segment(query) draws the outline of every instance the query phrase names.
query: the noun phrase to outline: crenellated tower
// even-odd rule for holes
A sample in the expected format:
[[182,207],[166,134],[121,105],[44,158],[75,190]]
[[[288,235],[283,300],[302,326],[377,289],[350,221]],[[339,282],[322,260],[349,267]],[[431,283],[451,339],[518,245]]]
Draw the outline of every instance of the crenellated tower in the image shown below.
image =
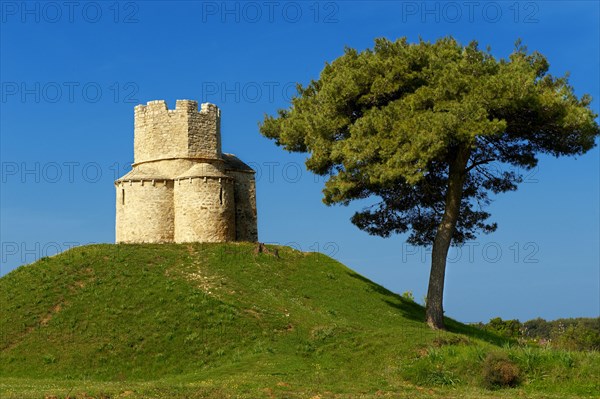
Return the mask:
[[188,158],[207,159],[219,159],[221,154],[220,110],[214,105],[209,103],[202,104],[200,112],[196,101],[188,100],[177,100],[175,110],[169,110],[164,100],[149,101],[146,105],[139,105],[135,107],[135,124],[134,157],[135,163],[151,161]]
[[130,172],[115,182],[117,190],[116,213],[116,242],[200,242],[257,241],[256,198],[254,171],[234,155],[221,153],[220,109],[211,103],[202,104],[199,111],[197,101],[187,100],[177,100],[175,110],[169,110],[165,102],[161,100],[135,106],[134,141],[134,163]]

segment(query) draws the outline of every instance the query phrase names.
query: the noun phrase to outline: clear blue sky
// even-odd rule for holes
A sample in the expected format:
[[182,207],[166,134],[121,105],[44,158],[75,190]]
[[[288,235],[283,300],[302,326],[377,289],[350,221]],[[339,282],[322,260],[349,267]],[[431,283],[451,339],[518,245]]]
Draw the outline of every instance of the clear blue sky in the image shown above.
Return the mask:
[[[531,49],[547,55],[554,75],[569,73],[578,94],[590,93],[594,98],[593,109],[599,111],[599,7],[597,1],[465,2],[378,1],[297,2],[146,1],[118,2],[0,2],[1,34],[1,155],[2,163],[1,218],[2,273],[77,243],[114,242],[114,179],[129,170],[133,155],[133,106],[162,98],[173,108],[176,98],[213,102],[222,108],[223,151],[234,153],[257,169],[259,240],[325,252],[398,294],[410,290],[420,302],[426,292],[430,257],[425,249],[407,247],[404,235],[386,239],[371,237],[348,222],[353,212],[371,201],[344,207],[325,207],[321,201],[322,181],[305,171],[303,154],[288,154],[258,134],[258,121],[288,104],[295,81],[305,84],[318,76],[325,63],[341,55],[345,46],[361,49],[372,47],[375,37],[433,40],[451,34],[464,44],[476,39],[482,47],[489,45],[496,57],[507,57],[519,37]],[[462,321],[485,321],[496,316],[521,319],[596,316],[600,313],[599,206],[599,149],[577,159],[542,158],[538,169],[532,172],[516,192],[498,196],[490,209],[500,228],[495,234],[483,236],[460,251],[452,251],[447,275],[445,313]]]

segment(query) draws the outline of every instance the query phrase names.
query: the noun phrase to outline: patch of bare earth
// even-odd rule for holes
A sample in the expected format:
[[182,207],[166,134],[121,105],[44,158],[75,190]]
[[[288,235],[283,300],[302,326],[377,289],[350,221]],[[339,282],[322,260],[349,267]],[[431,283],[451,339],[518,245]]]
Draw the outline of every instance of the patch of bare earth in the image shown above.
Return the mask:
[[1,350],[6,351],[10,350],[15,347],[37,328],[47,326],[48,324],[55,315],[62,310],[65,303],[62,301],[52,307],[47,313],[40,318],[39,322],[35,325],[29,326],[13,340],[5,343]]
[[223,279],[217,275],[209,275],[202,270],[201,257],[193,245],[188,245],[187,248],[188,252],[192,258],[192,265],[185,273],[185,278],[195,283],[196,286],[204,291],[207,295],[217,296],[217,289],[222,285]]

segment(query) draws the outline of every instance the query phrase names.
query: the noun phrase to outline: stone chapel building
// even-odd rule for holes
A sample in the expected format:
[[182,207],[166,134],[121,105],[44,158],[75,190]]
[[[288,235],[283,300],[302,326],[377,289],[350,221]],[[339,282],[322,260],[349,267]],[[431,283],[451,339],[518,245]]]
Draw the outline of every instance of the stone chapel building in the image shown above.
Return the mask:
[[116,181],[116,243],[137,243],[257,241],[257,221],[255,171],[235,156],[221,152],[220,109],[211,103],[203,103],[199,111],[197,101],[177,100],[175,110],[169,110],[163,99],[135,107],[134,147],[134,161],[131,171]]

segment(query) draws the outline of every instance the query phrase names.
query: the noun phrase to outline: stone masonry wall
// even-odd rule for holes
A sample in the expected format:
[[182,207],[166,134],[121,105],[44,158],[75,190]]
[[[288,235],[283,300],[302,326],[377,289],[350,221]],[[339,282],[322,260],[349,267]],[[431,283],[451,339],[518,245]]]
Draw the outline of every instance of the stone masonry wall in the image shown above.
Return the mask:
[[134,161],[136,164],[148,161],[173,158],[184,158],[193,157],[218,159],[221,154],[220,123],[220,110],[212,104],[202,104],[202,108],[199,112],[197,101],[185,100],[177,100],[175,110],[169,110],[163,100],[149,102],[145,105],[139,105],[135,107]]
[[188,113],[175,110],[168,110],[165,101],[152,101],[145,105],[139,105],[135,107],[134,161],[136,163],[165,158],[178,158],[187,156],[187,151]]
[[197,177],[197,178],[182,179],[175,181],[174,192],[175,226],[174,241],[179,243],[184,242],[216,242],[235,241],[234,187],[231,179],[214,177],[206,178]]
[[256,195],[255,177],[253,173],[237,171],[228,171],[227,173],[234,178],[235,184],[234,189],[236,237],[236,241],[243,241],[254,242],[258,241],[257,222]]
[[173,242],[174,233],[173,181],[149,181],[134,181],[117,183],[116,218],[116,241],[126,243],[140,242],[152,243]]
[[214,104],[202,104],[201,112],[197,112],[197,103],[196,106],[196,112],[192,112],[188,113],[188,118],[189,130],[188,135],[189,139],[188,144],[188,156],[192,157],[211,158],[221,158],[220,111]]

